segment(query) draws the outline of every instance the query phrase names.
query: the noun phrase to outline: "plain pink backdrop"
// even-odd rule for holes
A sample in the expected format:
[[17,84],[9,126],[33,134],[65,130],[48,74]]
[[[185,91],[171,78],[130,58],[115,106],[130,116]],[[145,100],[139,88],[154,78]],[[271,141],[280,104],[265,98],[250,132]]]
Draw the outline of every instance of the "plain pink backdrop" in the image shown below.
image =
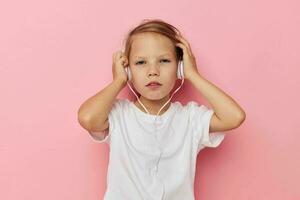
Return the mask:
[[[97,93],[112,81],[112,53],[120,49],[126,33],[144,19],[157,18],[167,21],[177,27],[189,41],[198,64],[198,70],[209,80],[236,100],[247,113],[246,121],[237,129],[228,132],[222,144],[215,149],[206,147],[198,156],[195,190],[196,199],[213,200],[293,200],[300,199],[299,185],[300,171],[299,147],[300,133],[299,123],[300,99],[300,58],[299,1],[294,0],[278,1],[256,0],[240,1],[236,0],[222,1],[105,1],[54,0],[42,1],[35,0],[20,1],[13,0],[0,2],[0,89],[1,93],[0,116],[1,124],[0,161],[0,199],[11,200],[101,200],[105,190],[109,148],[107,144],[94,143],[77,121],[77,112],[83,101]],[[193,99],[210,107],[212,106],[186,81],[183,86],[174,96],[173,101],[180,100],[183,104]],[[120,93],[119,98],[127,98],[131,92],[127,87]]]

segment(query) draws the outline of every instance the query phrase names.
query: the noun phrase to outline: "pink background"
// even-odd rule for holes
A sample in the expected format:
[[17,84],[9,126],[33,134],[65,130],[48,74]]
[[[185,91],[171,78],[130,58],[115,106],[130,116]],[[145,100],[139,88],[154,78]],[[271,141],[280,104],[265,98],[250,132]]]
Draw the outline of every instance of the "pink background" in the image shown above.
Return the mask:
[[[246,121],[237,129],[229,131],[223,143],[217,149],[207,148],[199,153],[195,186],[196,199],[213,200],[219,199],[226,200],[293,200],[300,199],[299,185],[300,171],[299,147],[300,133],[299,123],[300,115],[300,68],[300,29],[299,1],[294,0],[278,1],[264,0],[240,1],[236,0],[222,1],[97,1],[61,0],[43,1],[33,0],[21,1],[12,0],[0,2],[0,20],[1,24],[0,39],[0,89],[1,93],[0,116],[1,123],[0,160],[0,199],[11,200],[91,200],[102,199],[105,190],[109,148],[107,144],[94,143],[77,121],[77,112],[80,105],[88,98],[95,94],[112,81],[112,53],[120,49],[126,33],[145,18],[160,18],[178,27],[190,43],[197,59],[198,69],[205,77],[235,99],[245,109],[247,116]],[[184,103],[193,99],[211,107],[205,99],[186,81],[172,101],[178,100]],[[120,94],[119,99],[132,96],[127,86]]]

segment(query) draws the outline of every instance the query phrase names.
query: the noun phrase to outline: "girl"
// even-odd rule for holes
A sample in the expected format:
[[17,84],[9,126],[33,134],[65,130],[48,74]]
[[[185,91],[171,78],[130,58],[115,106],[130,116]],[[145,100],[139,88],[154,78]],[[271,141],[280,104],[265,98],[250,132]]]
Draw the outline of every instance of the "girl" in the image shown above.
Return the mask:
[[[225,136],[224,132],[238,127],[245,119],[245,112],[233,99],[206,79],[198,72],[196,62],[190,46],[186,39],[180,34],[177,28],[161,20],[145,20],[128,34],[125,45],[125,52],[116,52],[113,56],[113,81],[106,87],[83,103],[78,112],[78,121],[94,140],[101,143],[105,142],[110,145],[110,151],[106,191],[104,196],[104,200],[194,200],[194,179],[197,155],[202,148],[209,147],[216,147],[221,143]],[[199,105],[196,101],[191,101],[184,105],[179,102],[169,102],[175,92],[170,95],[177,79],[181,79],[182,83],[186,78],[209,102],[214,109],[210,109],[203,105]],[[137,101],[132,102],[127,99],[120,99],[116,98],[118,94],[127,83],[130,88],[129,81],[133,84],[135,90],[138,94]]]

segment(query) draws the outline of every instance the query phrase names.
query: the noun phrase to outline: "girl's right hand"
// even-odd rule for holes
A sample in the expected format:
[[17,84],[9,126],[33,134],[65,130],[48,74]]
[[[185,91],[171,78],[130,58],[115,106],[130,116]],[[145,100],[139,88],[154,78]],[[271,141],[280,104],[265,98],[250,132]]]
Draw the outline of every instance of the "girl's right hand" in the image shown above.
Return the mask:
[[124,53],[122,51],[118,51],[113,54],[113,67],[112,65],[113,78],[114,80],[119,79],[125,82],[123,83],[126,84],[127,80],[128,79],[127,74],[125,70],[125,67],[128,67],[128,60]]

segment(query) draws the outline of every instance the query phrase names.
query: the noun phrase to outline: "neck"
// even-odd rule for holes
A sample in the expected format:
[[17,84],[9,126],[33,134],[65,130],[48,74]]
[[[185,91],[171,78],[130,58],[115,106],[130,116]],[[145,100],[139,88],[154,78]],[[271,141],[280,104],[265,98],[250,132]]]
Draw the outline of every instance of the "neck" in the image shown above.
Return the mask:
[[[170,96],[171,95],[168,95],[162,99],[156,100],[150,100],[145,98],[141,96],[140,97],[139,99],[146,108],[150,114],[156,115],[163,105],[169,100]],[[169,101],[160,112],[159,115],[161,115],[166,111],[167,111],[170,106],[171,102],[172,101]],[[144,109],[136,99],[135,103],[143,112],[147,112]]]

